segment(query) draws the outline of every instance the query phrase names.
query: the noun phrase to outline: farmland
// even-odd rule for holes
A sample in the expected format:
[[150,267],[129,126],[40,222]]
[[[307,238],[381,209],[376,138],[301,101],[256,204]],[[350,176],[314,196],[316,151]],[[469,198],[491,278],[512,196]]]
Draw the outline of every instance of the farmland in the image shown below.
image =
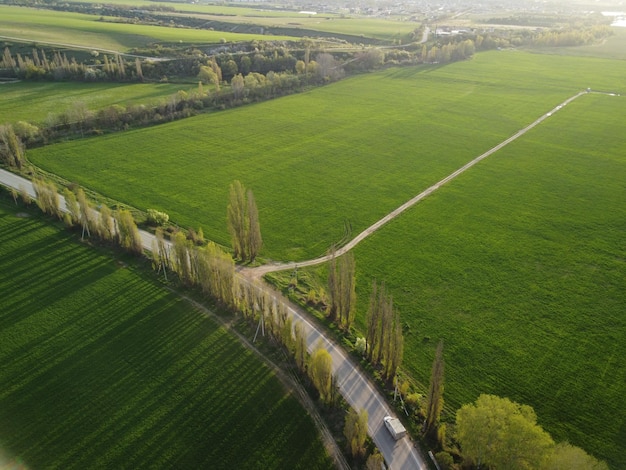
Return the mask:
[[[496,393],[535,407],[541,424],[559,440],[568,440],[619,467],[624,463],[623,398],[624,390],[624,289],[624,179],[623,96],[586,94],[534,130],[462,176],[366,241],[356,252],[360,306],[357,320],[362,328],[371,278],[385,281],[406,324],[405,370],[422,384],[427,382],[434,346],[440,337],[446,342],[446,401],[450,412],[482,393]],[[477,55],[474,60],[450,65],[395,69],[350,79],[297,96],[120,135],[71,142],[29,152],[29,158],[40,166],[137,207],[165,209],[180,226],[202,227],[207,236],[228,245],[225,218],[228,184],[238,178],[256,194],[268,259],[302,259],[319,255],[332,243],[342,239],[346,220],[353,235],[458,167],[514,133],[568,97],[587,87],[624,93],[626,86],[623,61],[501,51]]]
[[233,468],[329,468],[330,464],[310,418],[267,368],[223,328],[131,266],[76,242],[73,236],[32,216],[16,216],[17,209],[4,198],[0,199],[0,270],[12,274],[1,278],[0,334],[0,458],[3,465],[11,461],[33,468]]
[[161,83],[157,84],[99,83],[41,82],[23,82],[4,83],[0,85],[0,123],[26,121],[36,124],[40,124],[51,114],[55,115],[68,110],[78,103],[82,103],[90,110],[94,111],[115,104],[123,105],[135,103],[149,105],[159,102],[180,90],[190,89],[189,85]]
[[225,218],[228,185],[237,178],[254,191],[258,203],[265,246],[262,257],[298,260],[318,256],[347,235],[352,236],[419,192],[519,130],[557,104],[587,86],[600,89],[626,89],[622,62],[502,51],[477,55],[476,59],[443,67],[435,66],[396,69],[348,79],[334,85],[284,99],[113,136],[77,141],[30,151],[27,156],[37,165],[112,197],[142,209],[153,208],[167,211],[175,222],[184,227],[202,227],[207,237],[228,246]]
[[[98,16],[75,13],[38,10],[0,5],[0,28],[3,36],[12,37],[35,43],[39,41],[75,45],[98,49],[107,49],[123,52],[133,48],[143,47],[156,42],[207,44],[212,43],[219,43],[222,39],[233,42],[266,39],[263,35],[241,34],[218,31],[199,30],[146,25],[138,25],[100,21]],[[276,36],[271,39],[287,39]]]
[[[205,30],[199,31],[189,30],[181,34],[181,29],[169,28],[150,29],[151,27],[136,25],[117,25],[97,21],[99,17],[67,12],[39,11],[5,7],[7,16],[0,21],[5,36],[16,36],[44,40],[48,34],[59,42],[78,41],[83,45],[98,44],[87,39],[101,39],[105,36],[109,48],[117,49],[144,46],[149,39],[155,40],[211,43],[223,38],[229,41],[239,41],[255,39],[284,39],[276,36],[251,35]],[[414,30],[419,27],[419,22],[399,21],[388,19],[342,16],[335,14],[305,15],[295,11],[267,10],[244,7],[213,5],[164,3],[159,6],[176,9],[175,17],[186,16],[203,19],[208,23],[213,22],[232,23],[233,27],[239,25],[244,29],[249,26],[258,26],[266,28],[277,28],[300,29],[360,37],[375,38],[385,40],[405,38]],[[171,12],[162,12],[156,16],[161,17],[164,23],[168,23]],[[144,2],[145,6],[154,7],[156,2]],[[71,34],[71,31],[82,31],[80,36]],[[44,26],[43,31],[33,27],[33,25]],[[120,1],[119,6],[128,4]],[[86,37],[81,37],[83,33],[88,33]]]
[[406,324],[404,368],[423,384],[427,384],[436,341],[446,341],[446,401],[452,410],[484,393],[494,393],[534,406],[542,424],[558,439],[571,441],[622,469],[624,465],[626,372],[622,358],[626,356],[625,280],[626,274],[624,184],[626,176],[626,140],[620,128],[624,118],[624,98],[588,94],[562,110],[539,127],[449,184],[356,248],[359,289],[359,325],[363,329],[370,279],[385,280]]

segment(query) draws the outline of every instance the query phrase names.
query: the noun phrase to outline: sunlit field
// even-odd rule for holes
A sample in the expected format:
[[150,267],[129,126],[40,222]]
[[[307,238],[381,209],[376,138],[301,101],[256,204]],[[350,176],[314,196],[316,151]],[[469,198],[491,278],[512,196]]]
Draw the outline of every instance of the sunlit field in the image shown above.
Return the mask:
[[0,201],[0,268],[4,274],[0,280],[0,363],[0,465],[22,464],[28,468],[82,469],[87,468],[308,468],[328,469],[331,465],[311,419],[266,366],[216,323],[139,271],[77,242],[74,236],[31,215],[35,212],[15,207],[4,194]]

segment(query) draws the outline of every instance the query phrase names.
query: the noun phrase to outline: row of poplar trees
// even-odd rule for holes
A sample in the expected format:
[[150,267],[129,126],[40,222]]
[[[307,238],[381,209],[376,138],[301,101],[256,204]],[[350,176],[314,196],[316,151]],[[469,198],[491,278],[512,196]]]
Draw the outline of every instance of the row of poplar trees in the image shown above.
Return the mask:
[[[77,227],[83,231],[81,237],[94,236],[106,242],[112,242],[116,243],[129,252],[141,254],[143,250],[141,238],[136,224],[130,210],[120,209],[114,212],[102,203],[98,211],[94,210],[83,190],[79,188],[74,192],[67,188],[63,190],[62,194],[65,201],[65,209],[61,205],[61,198],[54,183],[37,178],[32,181],[38,207],[46,214],[58,217],[70,228]],[[25,203],[29,204],[30,200],[27,193],[23,190],[22,197]]]
[[[366,349],[365,354],[369,361],[375,366],[381,365],[383,376],[388,380],[393,379],[402,360],[404,340],[399,312],[394,309],[392,297],[388,295],[383,284],[379,286],[374,280],[367,317]],[[328,280],[329,304],[327,314],[328,318],[339,326],[343,331],[349,332],[355,318],[356,302],[355,263],[353,253],[348,253],[336,259],[333,248],[329,263]]]

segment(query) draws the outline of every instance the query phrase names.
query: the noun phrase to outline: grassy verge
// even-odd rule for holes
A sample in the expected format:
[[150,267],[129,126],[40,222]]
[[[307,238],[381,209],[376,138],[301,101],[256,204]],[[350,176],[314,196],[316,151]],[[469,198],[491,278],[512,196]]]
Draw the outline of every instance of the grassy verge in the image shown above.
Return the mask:
[[2,454],[33,468],[143,468],[166,467],[191,468],[327,468],[330,464],[312,422],[293,397],[283,389],[270,371],[224,330],[122,260],[117,261],[75,242],[72,235],[42,222],[21,208],[22,216],[3,198],[0,202],[0,266],[5,275],[0,282],[3,306],[0,316],[0,360],[4,365],[0,371],[0,446]]

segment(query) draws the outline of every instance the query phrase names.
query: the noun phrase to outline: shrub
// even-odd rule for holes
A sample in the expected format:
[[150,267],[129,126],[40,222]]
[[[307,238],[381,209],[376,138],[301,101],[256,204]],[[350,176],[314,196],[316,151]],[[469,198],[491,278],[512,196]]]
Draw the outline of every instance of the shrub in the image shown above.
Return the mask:
[[364,337],[358,337],[356,340],[354,347],[355,351],[361,355],[365,355],[366,345],[366,341]]
[[148,209],[147,214],[147,221],[150,225],[154,225],[161,226],[165,224],[169,221],[169,214],[152,209]]

